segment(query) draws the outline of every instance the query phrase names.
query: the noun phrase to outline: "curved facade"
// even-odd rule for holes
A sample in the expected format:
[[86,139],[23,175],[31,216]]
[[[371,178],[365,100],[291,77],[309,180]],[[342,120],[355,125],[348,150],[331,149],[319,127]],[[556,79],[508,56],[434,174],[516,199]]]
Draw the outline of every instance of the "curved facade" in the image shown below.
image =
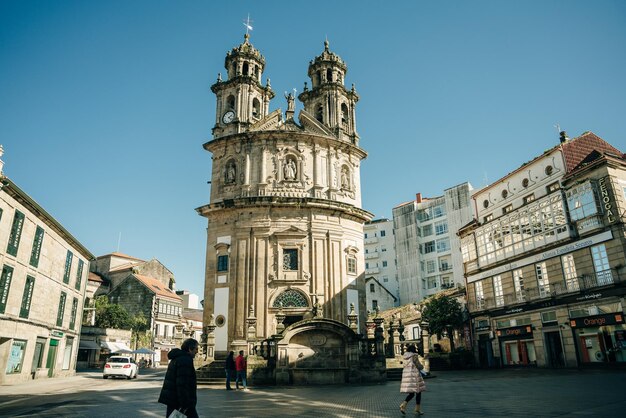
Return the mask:
[[248,341],[263,339],[276,333],[276,315],[281,309],[285,316],[284,326],[309,317],[312,313],[346,323],[351,302],[355,305],[362,326],[365,318],[363,243],[363,225],[372,215],[361,208],[360,163],[368,154],[358,146],[354,107],[359,98],[354,89],[346,90],[343,83],[347,67],[339,57],[330,51],[327,42],[323,53],[310,63],[311,89],[306,86],[298,98],[304,106],[295,120],[295,96],[286,95],[287,109],[284,116],[280,108],[269,113],[269,102],[274,96],[269,82],[261,83],[265,60],[246,35],[243,43],[230,51],[226,58],[227,80],[220,76],[211,88],[217,99],[213,139],[203,145],[213,158],[210,202],[196,211],[208,219],[205,288],[205,325],[214,316],[217,327],[215,331],[215,351],[246,349]]

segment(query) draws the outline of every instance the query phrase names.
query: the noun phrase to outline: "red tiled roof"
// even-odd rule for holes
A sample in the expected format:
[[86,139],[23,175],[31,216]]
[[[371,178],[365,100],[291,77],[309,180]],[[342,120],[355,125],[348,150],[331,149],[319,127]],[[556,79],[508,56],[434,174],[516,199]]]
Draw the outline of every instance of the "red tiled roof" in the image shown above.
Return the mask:
[[157,279],[148,276],[137,274],[132,275],[137,278],[141,282],[152,291],[158,295],[167,297],[181,301],[182,300],[175,292],[171,290]]
[[98,274],[91,272],[89,272],[88,279],[90,281],[103,283],[104,282],[103,278],[98,275]]
[[576,168],[588,155],[594,151],[601,153],[609,152],[621,156],[622,152],[605,141],[591,132],[585,132],[584,134],[563,144],[563,151],[566,167],[566,172],[570,172]]

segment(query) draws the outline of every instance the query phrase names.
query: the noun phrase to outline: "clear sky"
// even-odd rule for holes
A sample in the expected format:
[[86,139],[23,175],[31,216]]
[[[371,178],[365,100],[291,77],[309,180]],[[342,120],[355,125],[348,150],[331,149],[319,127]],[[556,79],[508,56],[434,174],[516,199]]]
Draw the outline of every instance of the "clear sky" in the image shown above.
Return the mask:
[[222,1],[64,1],[0,0],[0,142],[4,147],[5,173],[48,211],[96,256],[118,251],[143,259],[158,258],[176,275],[178,287],[203,295],[206,222],[193,209],[208,203],[211,157],[202,147],[215,123],[215,99],[209,88],[223,68],[226,51],[243,42],[243,21],[249,13],[252,22],[251,42],[266,56],[266,72],[277,95],[269,109],[286,108],[283,91],[302,90],[309,61],[322,52],[325,37],[348,65],[346,85],[354,83],[361,98],[357,108],[357,128],[368,157],[361,166],[363,207],[378,217],[390,217],[393,206],[414,199],[416,191],[433,198],[445,189],[468,180],[476,189],[493,182],[559,142],[556,123],[573,138],[589,129],[623,151],[626,147],[626,2],[621,0],[455,1]]

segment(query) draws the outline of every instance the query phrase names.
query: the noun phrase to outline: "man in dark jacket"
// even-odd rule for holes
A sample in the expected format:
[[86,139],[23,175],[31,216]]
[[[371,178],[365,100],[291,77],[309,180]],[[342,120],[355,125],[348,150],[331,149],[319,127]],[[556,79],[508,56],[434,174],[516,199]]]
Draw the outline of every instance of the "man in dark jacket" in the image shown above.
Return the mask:
[[159,397],[158,402],[167,405],[166,416],[167,418],[176,408],[183,413],[189,418],[197,418],[198,416],[196,409],[197,397],[197,391],[196,372],[193,363],[193,359],[198,351],[198,342],[191,338],[184,341],[180,349],[175,348],[168,353],[168,359],[170,360],[161,392]]

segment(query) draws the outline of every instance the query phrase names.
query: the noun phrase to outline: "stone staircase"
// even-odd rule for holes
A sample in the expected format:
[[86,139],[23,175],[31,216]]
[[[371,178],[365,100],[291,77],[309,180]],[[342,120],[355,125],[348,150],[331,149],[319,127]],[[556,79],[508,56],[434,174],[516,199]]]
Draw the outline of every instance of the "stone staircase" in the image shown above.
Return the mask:
[[225,387],[226,383],[225,368],[225,362],[226,354],[222,354],[216,353],[216,359],[211,363],[201,367],[196,370],[197,382],[198,385],[217,385]]

